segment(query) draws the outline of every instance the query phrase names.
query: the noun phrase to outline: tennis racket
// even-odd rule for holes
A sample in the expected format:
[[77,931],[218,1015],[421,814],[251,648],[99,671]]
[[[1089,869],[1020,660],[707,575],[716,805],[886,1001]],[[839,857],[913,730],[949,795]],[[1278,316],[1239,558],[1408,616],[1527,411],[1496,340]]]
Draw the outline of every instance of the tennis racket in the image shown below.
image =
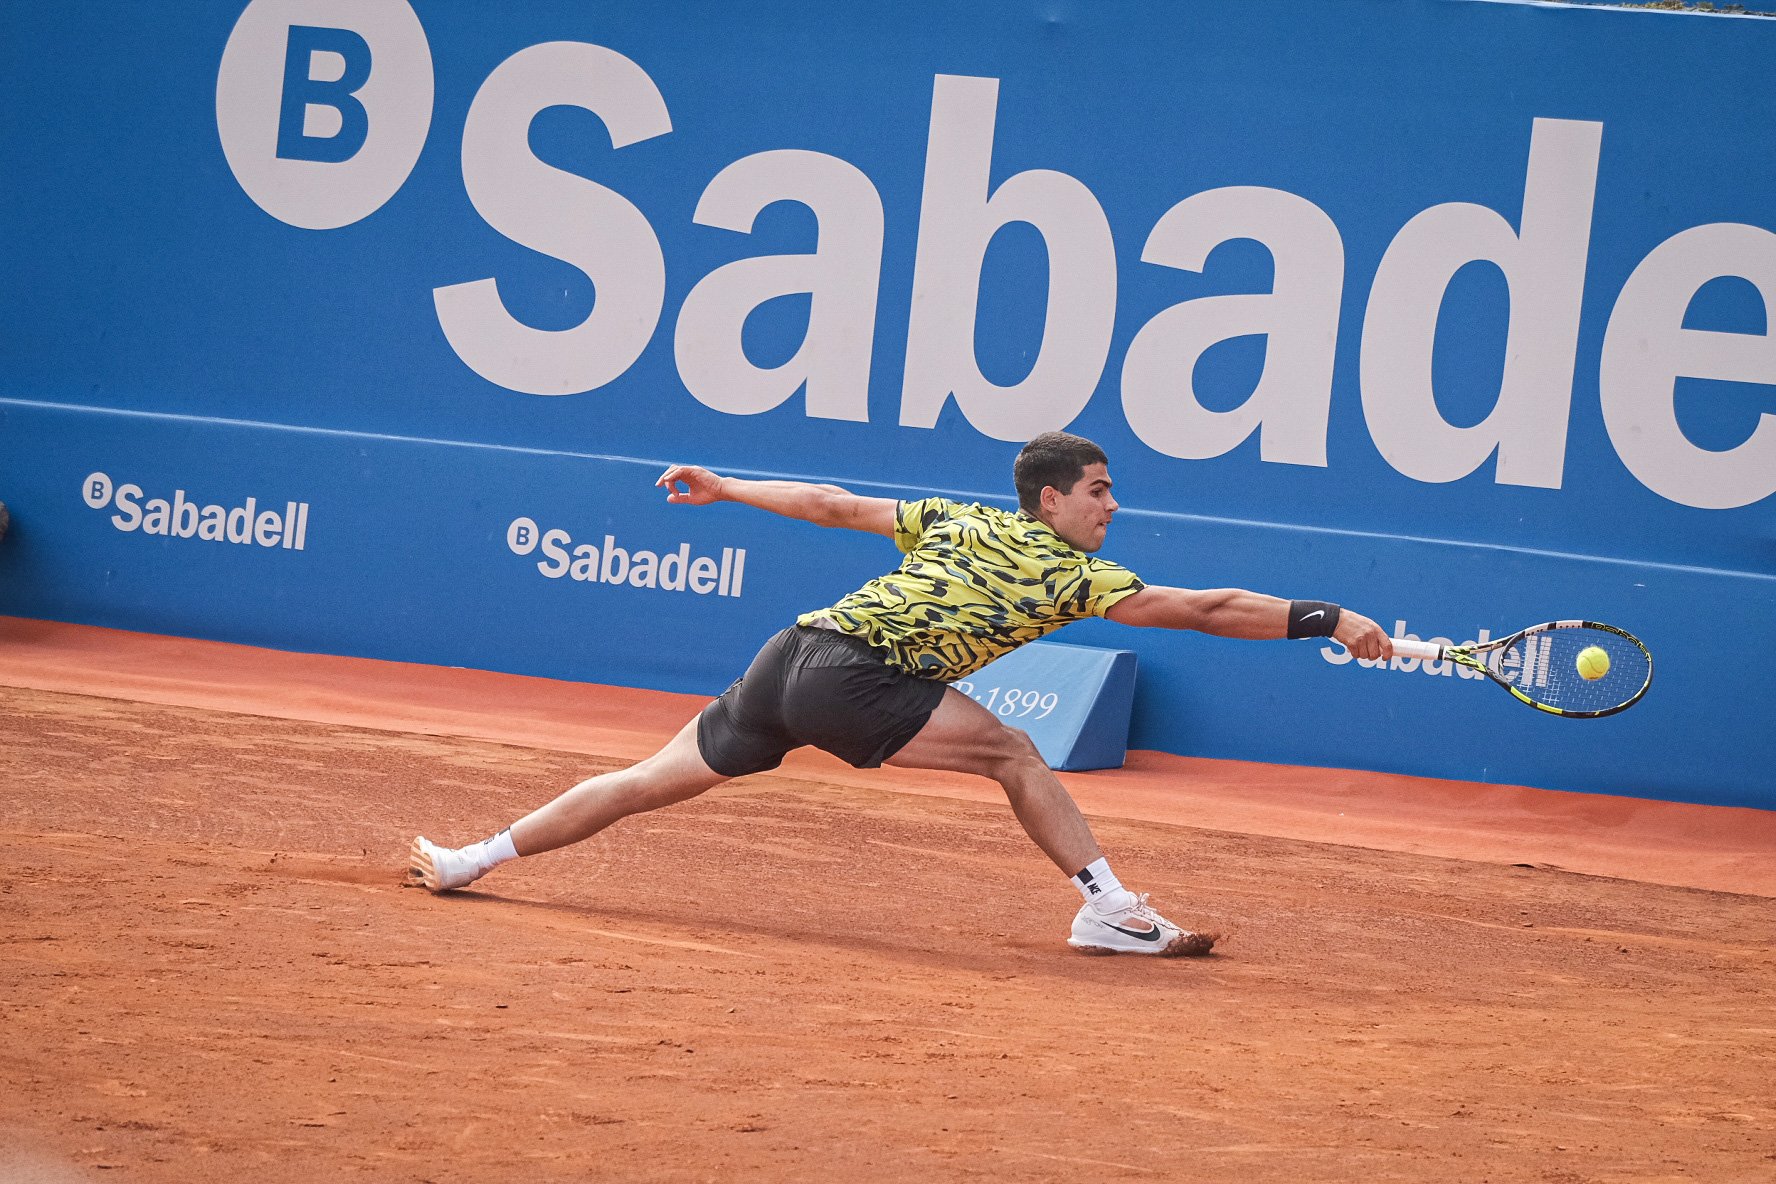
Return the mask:
[[[1646,646],[1629,632],[1604,623],[1572,620],[1536,624],[1503,638],[1478,645],[1448,646],[1406,639],[1393,639],[1394,655],[1431,661],[1447,660],[1480,672],[1524,703],[1550,714],[1572,718],[1598,718],[1619,713],[1640,700],[1651,684],[1654,660]],[[1596,677],[1582,675],[1580,657],[1594,647],[1602,652],[1608,664],[1598,662],[1595,653],[1586,656],[1585,669]]]

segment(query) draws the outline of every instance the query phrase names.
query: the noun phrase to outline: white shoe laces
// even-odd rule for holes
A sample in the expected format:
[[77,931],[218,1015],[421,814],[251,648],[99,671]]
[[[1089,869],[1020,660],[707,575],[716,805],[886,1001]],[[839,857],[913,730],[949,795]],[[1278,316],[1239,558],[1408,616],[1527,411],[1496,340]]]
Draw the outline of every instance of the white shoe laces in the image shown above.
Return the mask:
[[1122,916],[1138,916],[1145,919],[1157,921],[1159,919],[1157,913],[1148,905],[1149,893],[1141,893],[1136,896],[1135,902],[1122,912]]

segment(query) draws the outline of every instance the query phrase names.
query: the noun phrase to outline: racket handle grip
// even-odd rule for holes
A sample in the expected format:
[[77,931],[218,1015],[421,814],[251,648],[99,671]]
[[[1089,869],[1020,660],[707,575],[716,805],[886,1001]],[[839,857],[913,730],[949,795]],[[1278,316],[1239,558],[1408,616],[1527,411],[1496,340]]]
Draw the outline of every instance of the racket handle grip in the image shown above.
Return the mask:
[[1406,658],[1414,658],[1434,661],[1443,659],[1445,647],[1434,643],[1410,639],[1394,638],[1392,642],[1392,651],[1395,656]]

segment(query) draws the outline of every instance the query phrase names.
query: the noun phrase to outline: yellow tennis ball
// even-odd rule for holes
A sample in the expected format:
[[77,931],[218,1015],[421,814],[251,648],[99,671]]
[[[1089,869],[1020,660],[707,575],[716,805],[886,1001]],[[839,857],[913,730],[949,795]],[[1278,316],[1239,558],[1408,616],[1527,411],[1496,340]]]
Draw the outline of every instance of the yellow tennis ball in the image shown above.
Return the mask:
[[1599,646],[1589,646],[1581,651],[1576,658],[1577,669],[1582,678],[1593,681],[1603,677],[1610,669],[1610,660],[1606,651]]

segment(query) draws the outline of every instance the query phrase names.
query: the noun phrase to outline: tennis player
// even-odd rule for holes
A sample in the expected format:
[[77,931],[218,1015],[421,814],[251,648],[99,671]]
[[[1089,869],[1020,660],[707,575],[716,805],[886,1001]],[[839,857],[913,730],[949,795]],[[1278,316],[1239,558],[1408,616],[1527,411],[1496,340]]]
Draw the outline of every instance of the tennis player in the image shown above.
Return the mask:
[[1390,639],[1374,621],[1327,601],[1290,601],[1238,589],[1194,590],[1145,584],[1128,569],[1096,557],[1118,506],[1103,451],[1088,439],[1050,432],[1030,441],[1017,456],[1013,476],[1021,508],[1014,512],[934,497],[911,501],[857,496],[835,486],[722,477],[702,467],[672,464],[657,481],[673,504],[698,505],[730,500],[822,526],[848,528],[892,537],[905,556],[897,570],[873,580],[832,606],[804,614],[763,646],[743,676],[655,754],[629,767],[585,780],[488,839],[452,850],[417,836],[411,845],[409,881],[439,892],[466,886],[503,862],[581,842],[626,816],[685,801],[728,779],[775,768],[789,750],[813,744],[857,767],[892,766],[976,773],[1000,783],[1021,826],[1083,895],[1067,942],[1082,952],[1173,956],[1207,954],[1217,935],[1182,930],[1120,883],[1073,800],[1026,735],[948,684],[1071,621],[1097,616],[1130,625],[1193,630],[1235,638],[1333,637],[1362,659],[1388,656]]

